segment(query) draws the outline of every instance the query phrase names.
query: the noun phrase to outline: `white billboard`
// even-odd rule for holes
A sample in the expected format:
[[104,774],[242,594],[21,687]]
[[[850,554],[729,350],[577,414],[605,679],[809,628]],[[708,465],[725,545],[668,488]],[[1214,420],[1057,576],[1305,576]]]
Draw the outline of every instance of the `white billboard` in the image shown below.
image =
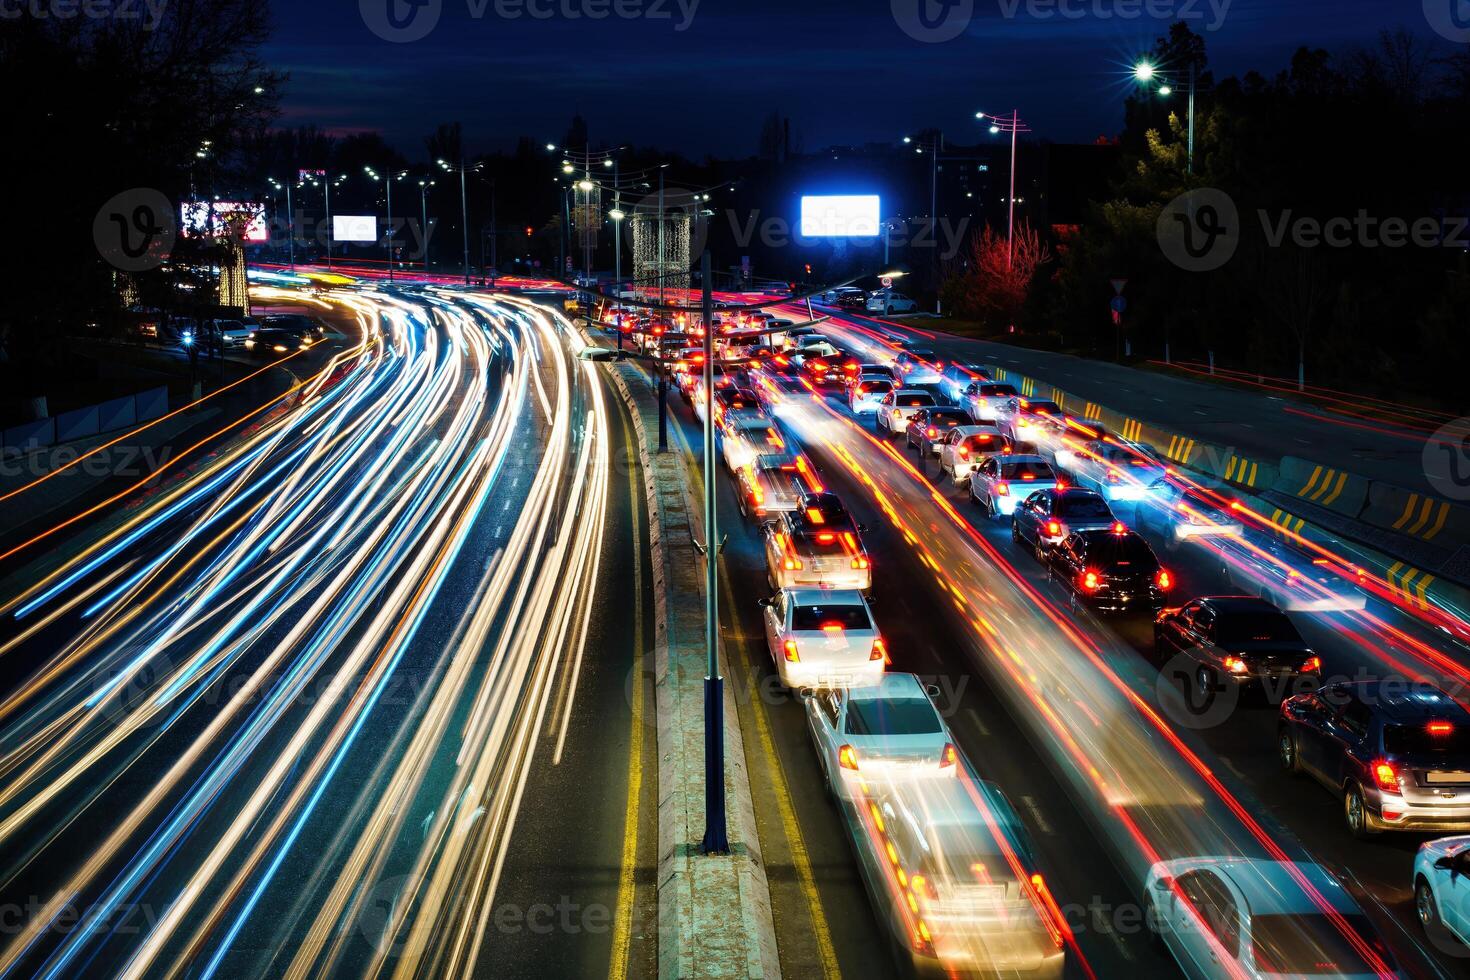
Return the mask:
[[378,233],[376,217],[372,215],[333,215],[333,241],[340,242],[372,243],[378,241]]
[[880,234],[880,198],[876,195],[828,195],[824,196],[803,196],[801,200],[801,237],[874,237]]

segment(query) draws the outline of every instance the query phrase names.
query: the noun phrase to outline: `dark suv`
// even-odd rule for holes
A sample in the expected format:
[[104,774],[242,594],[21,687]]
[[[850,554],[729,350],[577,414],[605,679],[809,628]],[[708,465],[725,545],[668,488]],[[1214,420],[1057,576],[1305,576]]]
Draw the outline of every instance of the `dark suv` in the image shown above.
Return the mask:
[[1281,705],[1277,746],[1282,767],[1291,772],[1306,772],[1342,798],[1347,827],[1358,838],[1393,829],[1458,833],[1470,832],[1470,712],[1443,692],[1405,681],[1369,680],[1331,684],[1315,692],[1286,698]]
[[1165,592],[1173,586],[1171,574],[1161,566],[1148,544],[1137,534],[1119,525],[1112,529],[1074,532],[1048,554],[1047,564],[1048,572],[1069,590],[1073,605],[1085,605],[1103,612],[1121,612],[1144,609],[1154,612],[1162,603]]
[[1245,685],[1269,679],[1286,680],[1320,674],[1320,661],[1283,611],[1264,599],[1244,596],[1196,598],[1181,607],[1163,610],[1156,619],[1154,629],[1156,654],[1163,660],[1183,651],[1196,660],[1195,685],[1201,697],[1207,697],[1223,683]]

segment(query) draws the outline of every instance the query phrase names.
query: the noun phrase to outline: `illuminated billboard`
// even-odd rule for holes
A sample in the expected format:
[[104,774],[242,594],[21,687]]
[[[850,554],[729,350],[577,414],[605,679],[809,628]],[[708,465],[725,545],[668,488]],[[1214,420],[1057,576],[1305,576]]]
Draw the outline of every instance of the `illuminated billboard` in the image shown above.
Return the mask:
[[826,196],[803,196],[801,200],[801,237],[874,237],[880,234],[880,198],[876,195],[830,195]]
[[371,215],[333,215],[333,241],[338,242],[373,243],[377,241],[378,235],[376,217]]
[[265,216],[265,206],[258,202],[209,202],[184,202],[181,206],[181,226],[187,235],[217,237],[225,235],[231,224],[243,226],[244,230],[242,237],[245,242],[257,243],[269,241],[269,233]]

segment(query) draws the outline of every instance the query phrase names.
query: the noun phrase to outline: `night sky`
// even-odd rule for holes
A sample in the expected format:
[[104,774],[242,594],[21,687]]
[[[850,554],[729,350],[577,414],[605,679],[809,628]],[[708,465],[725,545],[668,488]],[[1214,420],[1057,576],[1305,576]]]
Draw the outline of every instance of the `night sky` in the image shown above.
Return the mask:
[[[936,0],[891,0],[894,9],[934,3],[930,24],[968,24],[955,40],[924,43],[904,33],[888,0],[600,0],[661,13],[661,17],[506,19],[496,15],[496,0],[411,0],[425,6],[412,21],[410,0],[272,0],[277,30],[266,57],[290,75],[283,102],[282,125],[314,123],[336,133],[376,129],[411,158],[422,154],[423,138],[438,122],[462,120],[471,151],[510,149],[519,135],[559,143],[574,112],[586,117],[593,142],[656,145],[691,155],[746,156],[755,152],[761,120],[773,110],[790,117],[797,149],[888,140],[925,127],[940,127],[952,142],[975,142],[983,135],[972,114],[1018,108],[1037,134],[1058,141],[1088,141],[1121,128],[1121,102],[1129,90],[1125,67],[1167,29],[1171,17],[1099,18],[1090,11],[1117,11],[1130,2],[1146,10],[1145,0],[952,0],[954,17],[973,4],[969,21],[944,21]],[[1212,0],[1146,0],[1163,10],[1190,11],[1190,23],[1206,37],[1216,75],[1279,71],[1298,45],[1320,46],[1336,53],[1373,43],[1378,31],[1403,26],[1433,45],[1447,45],[1429,30],[1420,0]],[[438,22],[423,40],[391,44],[375,35],[366,23],[393,2],[411,31]],[[498,0],[559,11],[566,5],[582,11],[599,0]],[[1087,16],[1039,18],[1060,4]]]

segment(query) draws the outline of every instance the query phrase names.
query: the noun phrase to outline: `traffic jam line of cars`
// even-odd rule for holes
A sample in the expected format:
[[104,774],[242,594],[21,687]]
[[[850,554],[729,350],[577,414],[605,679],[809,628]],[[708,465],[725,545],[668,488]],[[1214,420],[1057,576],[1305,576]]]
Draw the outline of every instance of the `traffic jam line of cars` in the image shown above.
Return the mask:
[[[1035,556],[1073,602],[1108,614],[1142,609],[1154,617],[1156,656],[1186,653],[1198,663],[1192,678],[1200,697],[1211,697],[1224,685],[1241,686],[1320,675],[1321,662],[1285,613],[1364,611],[1368,576],[1346,562],[1271,538],[1262,546],[1245,541],[1242,504],[1176,474],[1150,446],[1114,438],[1094,423],[1070,419],[1055,403],[1028,400],[975,367],[961,369],[974,380],[961,388],[938,372],[932,352],[902,350],[895,361],[900,383],[871,405],[848,402],[854,416],[874,412],[879,435],[901,434],[923,462],[938,440],[941,483],[968,484],[968,498],[991,519],[1009,519],[1013,540]],[[1360,680],[1286,697],[1280,705],[1278,758],[1285,771],[1304,774],[1340,797],[1347,830],[1361,838],[1389,830],[1470,831],[1470,711],[1447,694]],[[1333,964],[1391,960],[1364,917],[1336,881],[1315,865],[1298,865],[1292,877],[1307,879],[1351,928],[1320,932],[1363,941],[1334,951],[1329,961],[1303,964],[1286,924],[1321,909],[1269,908],[1281,862],[1211,860],[1155,868],[1145,891],[1151,906],[1160,890],[1185,897],[1205,928],[1181,931],[1160,913],[1160,936],[1188,975],[1218,974],[1222,952],[1252,975],[1344,975]],[[1469,834],[1421,844],[1412,875],[1416,913],[1432,941],[1446,934],[1470,942]],[[1173,549],[1191,541],[1216,545],[1225,579],[1246,594],[1197,598],[1173,608],[1164,607],[1174,582],[1145,539],[1113,515],[1117,503],[1132,504],[1139,526],[1152,529]],[[1243,953],[1243,936],[1257,940],[1251,953]]]
[[[759,523],[773,597],[762,602],[768,651],[783,682],[804,692],[808,724],[828,786],[857,820],[853,843],[874,907],[920,969],[940,964],[991,973],[1018,920],[999,932],[984,910],[1014,891],[1029,902],[1028,931],[1047,937],[1051,947],[1006,973],[1059,973],[1070,935],[1038,875],[1014,873],[1006,885],[969,879],[954,863],[915,878],[916,854],[945,863],[930,837],[953,825],[977,828],[947,849],[1005,851],[1026,871],[1029,846],[1000,790],[975,777],[916,678],[884,670],[889,659],[871,602],[871,566],[857,525],[770,414],[784,394],[772,376],[792,377],[817,397],[839,391],[851,417],[873,416],[879,436],[902,437],[926,470],[932,464],[991,520],[1008,520],[1015,540],[1033,553],[1074,604],[1105,613],[1146,612],[1155,618],[1156,650],[1188,653],[1199,661],[1193,679],[1200,691],[1318,674],[1322,665],[1283,612],[1362,609],[1361,571],[1323,557],[1308,560],[1283,544],[1241,546],[1240,505],[1177,474],[1147,446],[1114,438],[1095,425],[1071,419],[1053,403],[1028,400],[971,364],[942,367],[930,351],[904,349],[892,365],[866,364],[809,328],[753,346],[720,337],[721,357],[749,365],[717,376],[716,411],[725,462],[737,484],[742,512]],[[1188,975],[1217,976],[1224,956],[1244,974],[1397,975],[1391,957],[1351,897],[1316,865],[1291,865],[1282,860],[1200,859],[1190,867],[1156,866],[1144,890],[1162,941]],[[1470,787],[1468,719],[1447,719],[1448,706],[1402,724],[1379,748],[1352,762],[1319,749],[1333,738],[1296,720],[1315,711],[1329,733],[1344,720],[1351,693],[1334,688],[1282,702],[1282,767],[1309,773],[1344,796],[1345,821],[1356,835],[1399,826],[1470,830],[1470,812],[1452,813],[1442,805],[1458,778]],[[1152,519],[1170,549],[1192,542],[1232,548],[1223,568],[1250,595],[1203,597],[1166,609],[1174,578],[1144,538],[1112,512],[1131,503],[1140,525]],[[1462,935],[1470,907],[1454,890],[1455,869],[1470,866],[1470,836],[1425,844],[1416,867],[1416,906],[1426,928]],[[1259,898],[1281,874],[1312,896],[1309,908],[1269,908]],[[681,392],[702,412],[699,351],[684,350],[675,373]],[[1404,752],[1406,730],[1421,735],[1414,757],[1387,753],[1389,745]],[[1443,823],[1408,817],[1424,804],[1445,815]],[[1314,916],[1332,918],[1325,928],[1299,928]],[[961,776],[962,794],[945,787],[944,775]],[[1339,778],[1349,765],[1358,765],[1356,783]]]

